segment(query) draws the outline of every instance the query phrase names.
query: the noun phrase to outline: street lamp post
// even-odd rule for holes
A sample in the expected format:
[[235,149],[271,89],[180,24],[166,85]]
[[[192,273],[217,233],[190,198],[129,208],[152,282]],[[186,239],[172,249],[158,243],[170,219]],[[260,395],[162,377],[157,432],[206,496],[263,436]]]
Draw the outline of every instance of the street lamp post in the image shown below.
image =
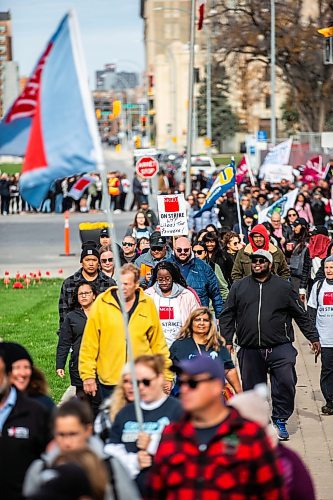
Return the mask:
[[190,32],[190,45],[189,50],[190,54],[189,61],[189,82],[188,94],[189,98],[188,107],[187,135],[187,149],[186,154],[187,158],[186,167],[186,172],[185,193],[187,197],[191,191],[191,167],[192,145],[192,133],[193,111],[194,80],[194,54],[195,32],[195,0],[191,0]]

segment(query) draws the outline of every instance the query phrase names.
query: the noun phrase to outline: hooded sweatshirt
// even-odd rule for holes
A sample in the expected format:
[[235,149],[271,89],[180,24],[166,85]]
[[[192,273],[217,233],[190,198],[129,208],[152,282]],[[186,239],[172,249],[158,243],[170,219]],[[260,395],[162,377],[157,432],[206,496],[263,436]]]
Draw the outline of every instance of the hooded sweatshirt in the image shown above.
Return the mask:
[[191,312],[200,306],[194,294],[189,290],[174,282],[173,284],[170,296],[164,296],[157,281],[152,287],[149,288],[144,292],[148,295],[153,298],[159,317],[168,348],[169,348],[176,338],[181,328],[184,324]]

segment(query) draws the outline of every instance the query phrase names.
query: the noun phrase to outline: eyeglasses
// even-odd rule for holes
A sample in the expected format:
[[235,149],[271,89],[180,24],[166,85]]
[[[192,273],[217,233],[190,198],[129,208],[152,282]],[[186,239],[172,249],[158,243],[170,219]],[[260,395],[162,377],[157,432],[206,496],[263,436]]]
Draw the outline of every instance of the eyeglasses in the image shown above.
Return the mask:
[[122,242],[122,246],[127,247],[131,247],[135,245],[134,243],[126,242]]
[[210,378],[200,379],[201,380],[191,379],[184,380],[180,379],[178,380],[178,384],[180,387],[185,385],[189,387],[189,389],[196,389],[199,384],[203,382],[208,382],[214,380],[214,377],[208,377]]
[[237,241],[233,242],[230,243],[235,246],[236,246],[240,244],[240,242],[239,241],[235,242]]
[[268,260],[264,258],[256,257],[258,258],[253,258],[252,261],[252,263],[257,264],[255,263],[263,264],[268,262]]
[[203,255],[201,254],[205,253],[205,250],[193,250],[194,253],[198,255]]
[[171,277],[166,277],[162,278],[158,278],[157,281],[159,284],[164,283],[171,283],[172,279]]
[[297,214],[295,213],[290,213],[289,212],[288,217],[297,217]]
[[191,250],[191,248],[177,248],[176,251],[177,253],[182,254],[180,253],[188,254]]
[[151,251],[161,251],[165,248],[164,247],[158,246],[153,246],[149,248],[151,249]]
[[88,292],[82,292],[78,293],[78,296],[83,297],[88,296],[94,292],[90,291]]
[[137,385],[143,384],[145,387],[149,387],[152,381],[158,377],[156,376],[151,379],[146,379],[146,378],[139,380],[137,380]]
[[102,263],[113,262],[114,259],[112,258],[104,258],[106,259],[101,259],[101,261]]

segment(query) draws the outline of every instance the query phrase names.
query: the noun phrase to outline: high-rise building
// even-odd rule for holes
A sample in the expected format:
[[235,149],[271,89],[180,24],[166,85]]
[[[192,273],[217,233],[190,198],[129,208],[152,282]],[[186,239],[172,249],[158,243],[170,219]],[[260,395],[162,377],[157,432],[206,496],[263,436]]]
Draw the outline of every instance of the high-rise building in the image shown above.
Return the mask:
[[122,71],[118,72],[115,64],[106,64],[103,70],[96,71],[96,90],[105,91],[132,89],[136,88],[139,84],[139,79],[137,73],[132,72],[128,72]]

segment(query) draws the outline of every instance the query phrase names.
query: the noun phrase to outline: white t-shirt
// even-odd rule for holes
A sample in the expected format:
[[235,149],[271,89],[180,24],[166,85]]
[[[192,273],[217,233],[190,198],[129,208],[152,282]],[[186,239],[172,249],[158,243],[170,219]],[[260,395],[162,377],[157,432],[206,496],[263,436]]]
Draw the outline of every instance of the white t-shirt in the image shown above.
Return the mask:
[[159,316],[163,331],[168,347],[174,342],[182,326],[181,314],[177,298],[162,297],[157,294],[155,294],[154,300]]
[[308,303],[308,306],[317,309],[316,324],[320,339],[321,347],[333,347],[333,285],[329,285],[325,279],[320,290],[317,304],[317,289],[319,282],[315,283],[312,289]]

